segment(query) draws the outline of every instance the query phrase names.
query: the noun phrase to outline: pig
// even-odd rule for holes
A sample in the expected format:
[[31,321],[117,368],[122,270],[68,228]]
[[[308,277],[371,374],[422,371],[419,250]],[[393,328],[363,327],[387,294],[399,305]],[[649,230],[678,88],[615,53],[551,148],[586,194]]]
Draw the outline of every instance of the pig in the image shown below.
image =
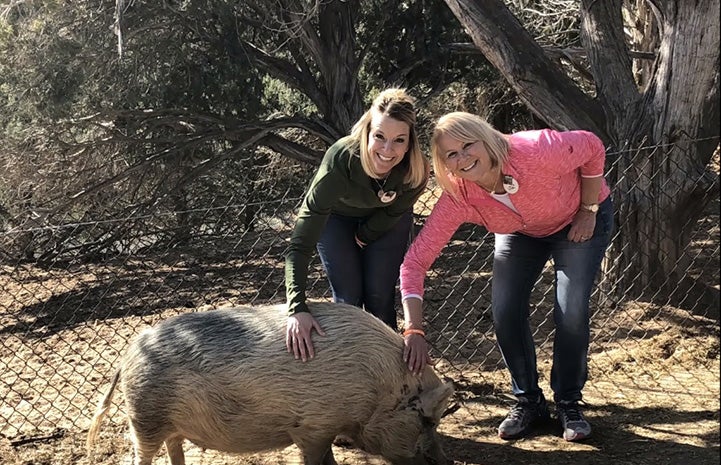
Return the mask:
[[117,384],[122,388],[134,449],[134,465],[151,465],[152,459],[164,442],[171,465],[185,465],[182,443],[186,439],[202,448],[234,453],[254,453],[298,445],[305,465],[336,465],[331,446],[336,436],[351,440],[353,445],[371,454],[382,456],[394,465],[445,465],[449,463],[443,452],[436,429],[453,393],[452,383],[441,380],[429,365],[418,376],[411,373],[402,359],[403,338],[371,314],[347,304],[311,301],[308,308],[326,332],[325,336],[314,334],[315,357],[303,363],[287,352],[285,341],[287,317],[284,305],[232,308],[190,313],[172,317],[141,333],[129,347],[112,379],[109,389],[98,405],[87,435],[87,447],[89,456]]

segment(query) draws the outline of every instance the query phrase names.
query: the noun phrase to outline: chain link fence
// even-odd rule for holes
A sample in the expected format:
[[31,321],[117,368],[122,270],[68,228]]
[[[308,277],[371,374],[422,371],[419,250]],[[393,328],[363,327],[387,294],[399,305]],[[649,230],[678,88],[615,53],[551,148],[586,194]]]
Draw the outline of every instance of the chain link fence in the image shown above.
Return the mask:
[[[151,203],[98,200],[110,189],[98,190],[86,206],[55,209],[41,205],[32,186],[20,182],[12,195],[0,199],[0,298],[0,435],[16,444],[86,430],[96,402],[130,340],[144,328],[172,315],[224,306],[284,302],[284,255],[298,202],[312,172],[307,167],[291,166],[285,179],[265,164],[248,182],[248,168],[230,160],[225,167],[203,181],[203,189]],[[641,400],[648,392],[665,392],[671,403],[677,395],[708,395],[719,382],[718,294],[719,284],[719,203],[715,198],[696,222],[673,272],[693,278],[694,286],[680,286],[660,295],[653,287],[628,295],[609,277],[623,275],[610,251],[592,301],[592,333],[588,397]],[[480,398],[501,400],[510,383],[494,338],[490,309],[490,296],[493,237],[481,227],[466,224],[458,230],[426,277],[425,321],[438,372],[455,380],[458,402],[471,403]],[[537,284],[532,299],[531,320],[535,333],[541,379],[547,393],[553,334],[553,283],[549,265]],[[330,300],[329,288],[317,258],[310,268],[309,297]],[[440,192],[432,182],[414,210],[419,229]],[[233,179],[233,185],[245,184],[243,192],[213,196],[214,187]],[[633,250],[617,232],[613,249],[633,256],[655,248]],[[617,211],[625,212],[631,199],[615,192]],[[613,165],[621,153],[609,154],[609,173],[620,168]],[[33,181],[52,183],[52,173],[39,174]],[[692,182],[701,182],[702,173],[684,173]],[[654,202],[655,193],[634,192],[649,198],[632,200]],[[708,195],[718,197],[718,185],[712,183]],[[123,417],[116,414],[111,421],[121,425]],[[613,176],[618,182],[626,173],[621,171]],[[670,199],[679,193],[665,190]],[[292,189],[282,187],[290,178]],[[665,237],[674,243],[681,238]]]

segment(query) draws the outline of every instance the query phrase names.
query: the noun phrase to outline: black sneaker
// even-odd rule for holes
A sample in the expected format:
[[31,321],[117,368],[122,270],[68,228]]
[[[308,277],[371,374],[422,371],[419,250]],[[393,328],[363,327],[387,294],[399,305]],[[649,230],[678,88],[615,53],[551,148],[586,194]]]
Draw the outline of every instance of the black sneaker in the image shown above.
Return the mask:
[[590,424],[584,417],[577,402],[570,401],[561,401],[557,403],[557,412],[558,418],[561,423],[563,430],[563,438],[567,441],[579,441],[587,438],[591,435],[592,429]]
[[512,408],[498,428],[498,436],[503,439],[514,439],[522,437],[529,433],[534,425],[542,421],[548,420],[550,416],[545,398],[541,397],[537,402],[530,401],[524,398],[520,398]]

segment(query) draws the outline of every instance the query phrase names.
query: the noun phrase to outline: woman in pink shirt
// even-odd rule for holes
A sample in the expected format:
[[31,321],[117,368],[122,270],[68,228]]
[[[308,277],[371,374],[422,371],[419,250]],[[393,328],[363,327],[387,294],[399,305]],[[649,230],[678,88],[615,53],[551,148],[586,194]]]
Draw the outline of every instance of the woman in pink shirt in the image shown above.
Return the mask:
[[405,319],[405,344],[404,357],[412,371],[417,372],[430,360],[422,328],[422,299],[425,274],[459,226],[464,223],[479,224],[495,234],[495,244],[492,285],[492,311],[497,341],[512,378],[512,390],[518,401],[497,429],[500,438],[513,439],[526,435],[538,421],[549,419],[549,410],[538,382],[535,347],[528,319],[530,293],[548,258],[553,258],[556,288],[554,312],[555,332],[551,388],[565,439],[573,442],[588,437],[592,429],[578,406],[587,376],[587,358],[589,339],[589,301],[591,292],[613,229],[613,211],[609,188],[603,177],[605,150],[599,138],[585,131],[534,130],[506,135],[496,130],[480,117],[468,113],[456,112],[443,116],[435,127],[431,143],[435,175],[444,191],[401,265],[401,288]]

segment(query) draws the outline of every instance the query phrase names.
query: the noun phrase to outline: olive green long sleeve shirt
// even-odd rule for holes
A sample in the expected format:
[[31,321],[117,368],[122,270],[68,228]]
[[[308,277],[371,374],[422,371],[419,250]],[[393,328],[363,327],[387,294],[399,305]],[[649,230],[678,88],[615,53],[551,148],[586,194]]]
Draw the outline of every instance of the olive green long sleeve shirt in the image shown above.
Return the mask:
[[407,165],[403,162],[393,168],[383,185],[383,192],[395,191],[397,196],[390,202],[384,204],[377,194],[381,188],[377,181],[367,175],[363,170],[359,156],[350,152],[340,140],[328,149],[307,191],[298,213],[285,263],[286,294],[289,314],[308,311],[306,304],[306,289],[309,264],[320,236],[331,213],[362,219],[357,232],[358,239],[366,244],[371,243],[393,228],[404,212],[411,208],[425,188],[425,182],[414,188],[403,183]]

